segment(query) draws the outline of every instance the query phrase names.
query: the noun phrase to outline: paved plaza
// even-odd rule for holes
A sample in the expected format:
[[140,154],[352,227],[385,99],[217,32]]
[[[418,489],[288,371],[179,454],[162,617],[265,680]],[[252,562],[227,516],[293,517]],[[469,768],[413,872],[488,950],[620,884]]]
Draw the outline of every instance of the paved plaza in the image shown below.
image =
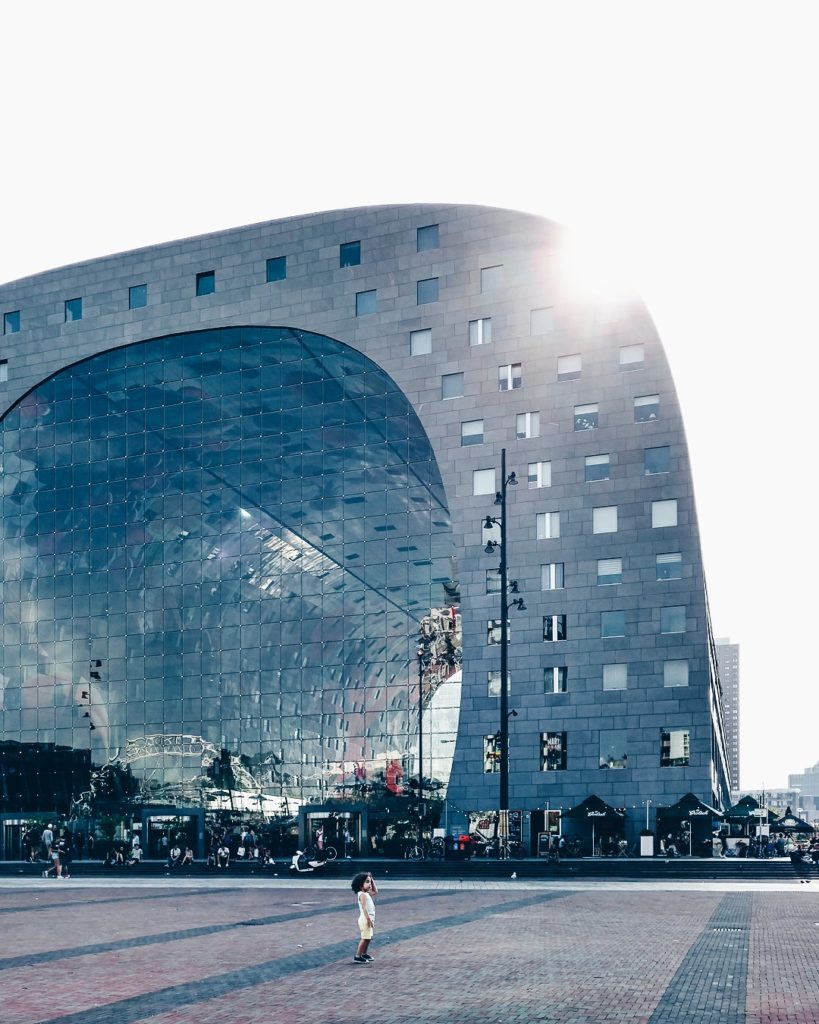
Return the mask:
[[357,935],[355,902],[347,881],[289,879],[174,879],[0,880],[3,950],[0,959],[0,1019],[3,1024],[312,1024],[529,1024],[609,1024],[815,1024],[819,1019],[819,882],[810,883],[563,883],[503,881],[466,883],[395,881],[381,877],[372,965],[352,964]]

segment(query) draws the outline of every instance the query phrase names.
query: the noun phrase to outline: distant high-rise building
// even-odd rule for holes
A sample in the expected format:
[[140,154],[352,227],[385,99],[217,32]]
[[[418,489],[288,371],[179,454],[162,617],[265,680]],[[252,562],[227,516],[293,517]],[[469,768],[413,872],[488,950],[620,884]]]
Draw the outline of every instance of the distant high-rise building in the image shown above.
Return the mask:
[[729,638],[717,638],[715,641],[720,679],[722,687],[726,745],[728,762],[730,769],[732,793],[736,793],[740,787],[739,755],[740,751],[739,726],[739,709],[740,705],[739,686],[739,645],[731,643]]

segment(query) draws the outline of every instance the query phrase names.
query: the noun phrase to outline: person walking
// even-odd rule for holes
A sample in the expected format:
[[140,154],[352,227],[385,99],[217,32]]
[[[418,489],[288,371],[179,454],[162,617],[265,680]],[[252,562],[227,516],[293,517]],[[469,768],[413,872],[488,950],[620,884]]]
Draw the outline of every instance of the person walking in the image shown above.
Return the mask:
[[374,958],[368,953],[368,948],[374,934],[375,908],[373,897],[378,891],[371,873],[367,872],[362,872],[355,875],[351,883],[351,888],[357,895],[357,901],[359,913],[358,922],[360,933],[360,939],[353,960],[357,964],[366,964],[372,962]]

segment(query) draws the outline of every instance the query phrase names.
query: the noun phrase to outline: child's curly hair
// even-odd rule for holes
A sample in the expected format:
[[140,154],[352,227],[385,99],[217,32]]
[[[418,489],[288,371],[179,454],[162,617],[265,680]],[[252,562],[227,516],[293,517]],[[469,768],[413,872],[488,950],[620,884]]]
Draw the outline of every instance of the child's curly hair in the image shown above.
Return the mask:
[[354,876],[351,882],[351,889],[357,893],[363,889],[364,883],[367,880],[371,877],[370,872],[360,872]]

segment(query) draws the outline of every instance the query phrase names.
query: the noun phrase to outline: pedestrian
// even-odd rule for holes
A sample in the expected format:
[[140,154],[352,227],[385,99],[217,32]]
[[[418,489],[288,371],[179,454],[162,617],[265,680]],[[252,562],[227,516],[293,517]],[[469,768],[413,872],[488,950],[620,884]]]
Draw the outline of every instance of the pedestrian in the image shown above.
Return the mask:
[[47,862],[50,862],[51,858],[52,847],[54,842],[54,836],[51,824],[47,824],[41,835],[41,842],[44,854],[44,857]]
[[351,883],[351,888],[357,895],[357,901],[359,913],[358,922],[361,937],[354,958],[354,963],[365,964],[372,962],[374,958],[368,953],[368,948],[374,932],[375,908],[373,897],[378,891],[371,873],[367,872],[362,872],[355,875]]
[[51,866],[45,869],[41,875],[45,878],[49,878],[53,869],[55,878],[62,878],[62,868],[60,863],[59,848],[53,840],[53,834],[50,825],[48,831],[52,840],[47,847],[49,851],[49,858]]

